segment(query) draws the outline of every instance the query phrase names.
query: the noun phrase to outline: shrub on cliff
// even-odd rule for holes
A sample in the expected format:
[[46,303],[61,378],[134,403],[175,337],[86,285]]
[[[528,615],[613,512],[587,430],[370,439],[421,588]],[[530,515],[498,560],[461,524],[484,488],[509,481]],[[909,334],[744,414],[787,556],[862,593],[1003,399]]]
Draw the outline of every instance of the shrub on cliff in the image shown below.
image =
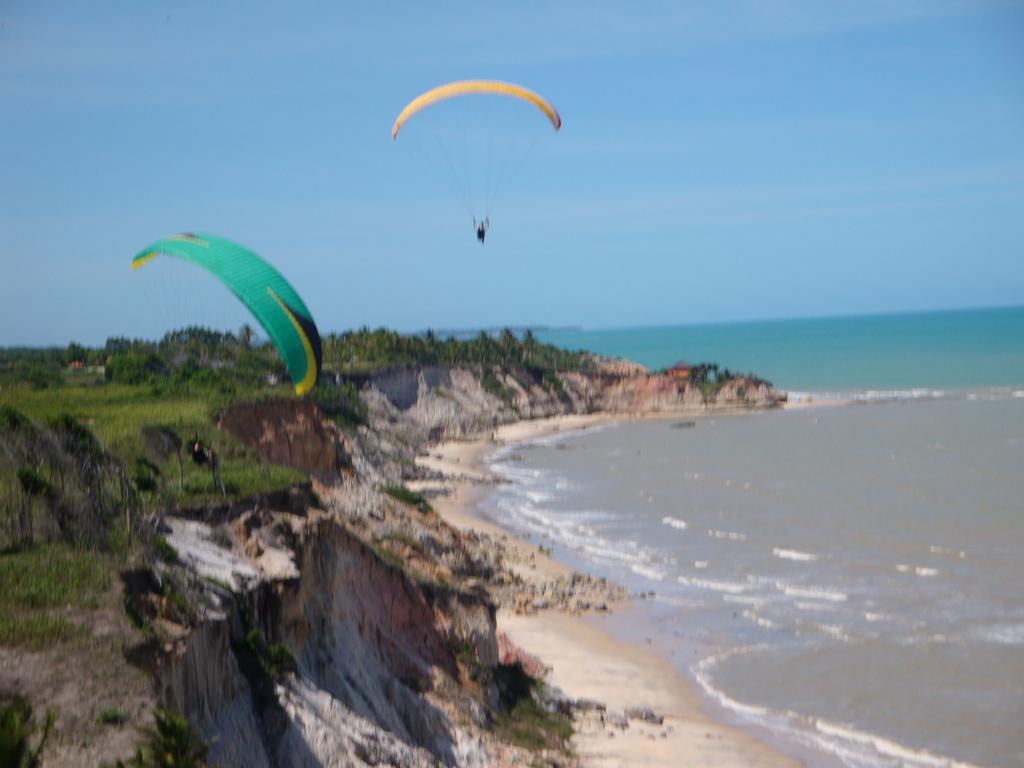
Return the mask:
[[176,768],[204,768],[207,747],[185,719],[163,708],[157,708],[154,714],[154,725],[145,731],[145,741],[137,748],[135,756],[126,763],[119,760],[116,764],[117,768],[163,768],[172,766]]
[[17,696],[6,703],[0,702],[0,766],[15,768],[36,768],[42,765],[41,756],[47,740],[52,730],[56,714],[52,710],[47,713],[40,737],[34,749],[29,745],[39,728],[33,721],[32,708],[24,698]]
[[500,710],[495,721],[495,729],[499,737],[508,742],[535,751],[546,749],[567,750],[573,734],[572,719],[553,708],[546,707],[542,701],[544,683],[527,674],[519,661],[509,664],[499,664],[493,670],[493,678],[499,693]]
[[312,394],[313,398],[327,416],[342,428],[350,428],[368,424],[368,409],[359,396],[359,391],[353,383],[348,381],[343,381],[339,385],[331,386],[321,384],[314,389]]
[[415,506],[419,511],[424,512],[432,511],[432,507],[420,493],[412,491],[404,485],[387,485],[382,487],[382,491],[393,498],[403,503]]

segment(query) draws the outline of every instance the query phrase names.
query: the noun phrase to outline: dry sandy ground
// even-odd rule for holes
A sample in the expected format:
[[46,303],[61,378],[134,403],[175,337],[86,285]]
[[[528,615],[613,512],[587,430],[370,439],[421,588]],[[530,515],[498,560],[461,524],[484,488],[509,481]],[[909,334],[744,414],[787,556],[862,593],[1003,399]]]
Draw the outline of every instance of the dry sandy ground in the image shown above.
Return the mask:
[[[573,697],[592,699],[606,704],[609,712],[621,714],[626,707],[645,706],[666,717],[661,726],[633,719],[625,730],[603,722],[597,712],[586,716],[578,723],[574,745],[583,765],[607,768],[622,766],[753,768],[760,766],[796,766],[800,763],[778,753],[743,731],[715,722],[703,710],[700,700],[676,670],[667,662],[641,646],[618,642],[589,619],[551,611],[529,616],[500,612],[497,625],[517,644],[553,668],[547,680]],[[498,444],[535,438],[553,432],[581,429],[610,420],[600,416],[570,416],[513,424],[498,429],[491,439],[447,443],[436,446],[419,462],[446,475],[451,494],[433,500],[434,506],[451,524],[498,536],[507,535],[511,544],[536,553],[536,546],[522,541],[476,514],[475,502],[492,479],[481,459]],[[539,555],[534,560],[538,572],[557,574],[570,571],[565,565]]]

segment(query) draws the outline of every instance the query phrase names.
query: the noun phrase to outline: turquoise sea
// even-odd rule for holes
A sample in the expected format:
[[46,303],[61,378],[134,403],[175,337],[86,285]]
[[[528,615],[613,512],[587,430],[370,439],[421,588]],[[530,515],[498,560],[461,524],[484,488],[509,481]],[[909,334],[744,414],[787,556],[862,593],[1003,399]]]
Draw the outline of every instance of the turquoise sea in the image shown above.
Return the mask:
[[650,620],[642,633],[705,697],[709,710],[763,735],[813,768],[930,768],[1024,766],[1024,595],[1020,588],[1024,559],[1024,308],[542,334],[546,341],[635,360],[657,370],[678,360],[714,361],[735,370],[755,372],[789,391],[836,397],[832,406],[611,424],[502,447],[488,461],[504,479],[483,504],[484,514],[551,548],[563,559],[649,596],[641,608]]
[[1024,387],[1024,307],[942,311],[932,312],[619,329],[539,332],[538,338],[563,347],[628,358],[655,370],[684,359],[691,363],[716,362],[735,371],[755,373],[787,391],[839,394],[866,392],[910,392],[923,389],[961,391]]

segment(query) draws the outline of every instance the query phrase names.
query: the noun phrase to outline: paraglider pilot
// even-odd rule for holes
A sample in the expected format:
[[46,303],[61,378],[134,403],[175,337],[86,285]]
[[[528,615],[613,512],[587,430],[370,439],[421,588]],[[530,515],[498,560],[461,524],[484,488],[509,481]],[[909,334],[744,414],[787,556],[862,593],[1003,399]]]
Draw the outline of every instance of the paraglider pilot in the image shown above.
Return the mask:
[[484,245],[487,230],[489,227],[489,218],[486,218],[478,223],[474,216],[474,225],[476,228],[476,234],[479,241]]

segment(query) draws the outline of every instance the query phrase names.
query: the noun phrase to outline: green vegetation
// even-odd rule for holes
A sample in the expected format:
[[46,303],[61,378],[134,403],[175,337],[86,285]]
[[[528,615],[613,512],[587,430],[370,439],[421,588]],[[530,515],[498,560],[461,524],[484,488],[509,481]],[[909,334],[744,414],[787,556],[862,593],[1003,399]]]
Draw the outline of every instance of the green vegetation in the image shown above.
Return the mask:
[[121,725],[126,721],[127,717],[123,712],[115,707],[108,707],[101,711],[97,719],[100,724],[107,725]]
[[215,389],[231,395],[235,390],[263,386],[268,376],[285,377],[285,368],[272,344],[252,344],[252,331],[245,328],[237,335],[196,327],[169,332],[158,343],[112,336],[101,349],[88,349],[73,343],[66,348],[11,348],[0,350],[0,387],[26,383],[34,389],[93,384],[100,378],[110,383],[127,385],[156,384],[174,390]]
[[254,625],[252,608],[243,594],[234,593],[234,599],[240,621],[245,632],[242,645],[255,659],[263,673],[273,680],[279,680],[288,674],[297,671],[297,662],[287,646],[281,643],[267,643],[262,631]]
[[207,747],[192,729],[186,719],[162,708],[157,708],[154,714],[154,725],[146,730],[144,741],[137,749],[135,756],[126,763],[121,761],[116,762],[117,768],[203,768]]
[[420,493],[412,491],[403,485],[387,485],[380,488],[383,492],[400,502],[414,506],[421,512],[427,512],[432,511],[432,507]]
[[539,379],[544,371],[567,370],[588,370],[592,363],[591,355],[583,352],[568,352],[552,345],[542,344],[528,330],[521,339],[507,329],[495,337],[484,332],[471,339],[440,338],[431,332],[421,335],[405,335],[383,329],[373,330],[363,329],[338,335],[332,334],[323,338],[324,368],[344,373],[364,373],[401,365],[430,364],[487,367],[499,366],[508,369],[520,368],[535,372]]
[[96,607],[100,596],[111,588],[113,565],[111,559],[96,552],[76,549],[60,542],[0,553],[0,582],[4,587],[0,592],[0,645],[42,648],[87,632],[85,628],[71,622],[62,614],[70,609],[90,609]]
[[489,677],[489,670],[480,662],[476,652],[469,640],[464,639],[458,644],[452,639],[448,639],[449,650],[453,655],[460,667],[464,669],[468,678],[474,682],[485,683]]
[[[268,379],[286,380],[285,367],[271,343],[254,343],[251,329],[244,328],[237,334],[195,327],[169,332],[158,342],[112,336],[102,348],[90,349],[74,343],[65,348],[0,348],[0,388],[21,385],[37,390],[93,385],[98,381],[127,386],[150,385],[158,388],[163,395],[178,396],[197,391],[233,398],[247,391],[266,388]],[[323,369],[342,374],[363,374],[401,365],[432,364],[529,370],[539,380],[546,371],[590,369],[592,357],[585,352],[570,352],[538,341],[529,330],[520,337],[507,329],[496,335],[483,332],[471,339],[441,338],[431,331],[421,335],[404,335],[386,329],[364,329],[323,337]]]
[[564,714],[546,709],[540,700],[542,683],[528,675],[518,661],[512,664],[499,665],[493,669],[494,680],[499,690],[500,710],[495,720],[494,731],[502,740],[533,751],[544,749],[554,749],[566,751],[573,734],[572,720]]
[[168,543],[164,537],[159,535],[153,537],[150,542],[150,546],[156,558],[161,561],[167,564],[172,565],[178,562],[178,558],[176,550]]
[[[254,452],[214,427],[213,414],[234,402],[292,395],[281,360],[270,343],[254,343],[251,328],[234,334],[193,327],[168,333],[157,343],[114,336],[96,350],[74,343],[64,349],[0,349],[0,446],[11,442],[23,429],[36,436],[15,464],[0,450],[0,500],[11,522],[11,544],[31,541],[35,534],[33,523],[41,515],[55,515],[53,499],[66,497],[66,487],[52,461],[34,462],[53,432],[68,432],[68,440],[83,452],[102,458],[105,489],[94,488],[93,505],[114,515],[111,499],[124,495],[119,514],[131,507],[123,517],[161,505],[177,503],[200,504],[218,499],[221,489],[209,472],[189,462],[185,442],[195,435],[212,445],[218,456],[220,477],[229,496],[244,496],[301,481],[302,473],[261,462]],[[367,408],[359,396],[358,377],[369,372],[406,364],[460,365],[476,369],[486,390],[507,402],[512,395],[495,374],[499,368],[511,371],[526,387],[538,382],[559,396],[565,393],[557,371],[589,369],[593,360],[587,353],[569,352],[538,342],[529,331],[520,338],[507,330],[495,336],[483,333],[472,339],[439,338],[433,333],[408,337],[391,331],[365,329],[324,338],[324,369],[351,378],[317,388],[312,395],[325,412],[345,429],[367,424]],[[128,526],[120,536],[129,544],[131,531]]]
[[[230,401],[215,390],[196,389],[166,393],[150,385],[125,386],[110,384],[90,387],[65,387],[35,390],[22,387],[0,390],[0,527],[13,516],[30,520],[44,514],[48,499],[41,486],[31,484],[32,493],[16,475],[19,469],[34,469],[48,484],[68,490],[68,459],[54,452],[59,436],[82,457],[99,458],[105,489],[85,483],[72,494],[81,501],[87,497],[113,516],[123,494],[122,479],[128,479],[133,510],[182,501],[193,505],[221,499],[221,492],[207,468],[194,465],[187,453],[186,444],[194,434],[218,452],[220,476],[231,496],[249,495],[282,487],[305,479],[301,472],[263,462],[255,452],[214,426],[214,413]],[[284,387],[247,391],[245,395],[279,394],[291,396]],[[11,543],[30,537],[20,522]],[[115,513],[123,519],[123,504]],[[12,453],[18,460],[12,466]]]
[[472,645],[465,639],[459,642],[449,638],[449,650],[469,679],[484,687],[493,681],[499,693],[498,711],[494,721],[494,732],[503,741],[534,751],[545,749],[568,750],[573,731],[571,718],[557,711],[549,711],[542,701],[544,693],[543,682],[530,676],[519,662],[488,667],[481,663]]
[[271,679],[278,680],[297,669],[295,658],[287,647],[281,643],[268,644],[259,628],[251,627],[245,635],[245,644],[247,648],[259,662],[262,669]]
[[689,373],[689,380],[700,388],[705,404],[729,381],[745,376],[751,379],[756,383],[762,380],[752,374],[741,374],[734,372],[727,368],[721,367],[717,364],[704,362],[691,367]]
[[486,367],[482,370],[480,382],[484,390],[498,398],[499,400],[508,401],[512,399],[513,393],[499,381],[492,368]]
[[360,399],[358,390],[352,382],[345,381],[338,385],[318,385],[313,392],[313,397],[324,412],[343,428],[351,428],[367,424],[368,418],[366,405]]
[[41,755],[52,730],[56,714],[49,710],[34,750],[30,743],[40,729],[33,721],[32,707],[23,697],[15,697],[7,702],[0,700],[0,766],[7,768],[37,768],[42,765]]

